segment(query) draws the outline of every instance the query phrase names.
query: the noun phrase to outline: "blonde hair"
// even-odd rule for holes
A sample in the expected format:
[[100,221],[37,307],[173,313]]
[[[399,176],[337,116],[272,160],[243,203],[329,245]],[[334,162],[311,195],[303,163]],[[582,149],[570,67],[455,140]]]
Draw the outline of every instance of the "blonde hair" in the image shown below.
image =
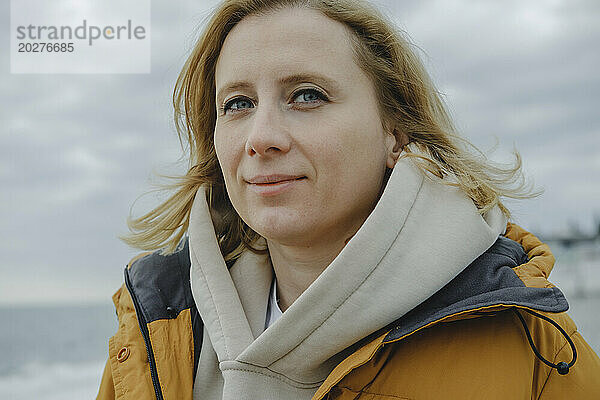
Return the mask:
[[252,247],[260,236],[242,221],[229,201],[213,143],[213,134],[216,118],[215,89],[215,66],[225,38],[234,26],[246,16],[267,14],[285,7],[305,7],[317,10],[349,28],[357,63],[371,79],[377,92],[381,115],[408,138],[402,157],[411,157],[429,178],[445,184],[459,187],[469,196],[482,214],[498,204],[505,216],[510,217],[510,212],[501,202],[500,197],[526,198],[535,196],[524,180],[520,155],[516,150],[514,165],[494,164],[479,150],[456,132],[443,101],[409,42],[393,24],[375,8],[365,1],[355,0],[225,0],[216,9],[180,73],[176,82],[173,95],[175,125],[181,142],[189,146],[189,169],[184,176],[170,177],[174,182],[163,187],[175,191],[168,199],[151,211],[137,218],[129,217],[127,221],[131,233],[120,238],[130,245],[147,251],[162,248],[165,254],[173,253],[188,228],[190,210],[198,188],[204,185],[221,251],[226,261],[235,260],[245,248],[259,253],[267,250]]

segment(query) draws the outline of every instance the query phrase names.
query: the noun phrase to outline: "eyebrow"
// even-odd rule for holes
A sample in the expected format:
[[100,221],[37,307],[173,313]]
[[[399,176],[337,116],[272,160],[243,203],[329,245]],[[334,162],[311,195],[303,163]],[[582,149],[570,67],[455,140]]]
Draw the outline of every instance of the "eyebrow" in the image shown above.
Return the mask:
[[[318,74],[308,73],[309,74],[304,73],[302,74],[295,74],[286,76],[279,79],[278,82],[281,85],[287,86],[298,83],[310,81],[318,83],[330,88],[334,91],[339,90],[339,84],[330,79]],[[218,104],[221,104],[226,94],[227,94],[233,91],[251,88],[253,85],[246,81],[234,81],[223,86],[217,93],[217,100]]]

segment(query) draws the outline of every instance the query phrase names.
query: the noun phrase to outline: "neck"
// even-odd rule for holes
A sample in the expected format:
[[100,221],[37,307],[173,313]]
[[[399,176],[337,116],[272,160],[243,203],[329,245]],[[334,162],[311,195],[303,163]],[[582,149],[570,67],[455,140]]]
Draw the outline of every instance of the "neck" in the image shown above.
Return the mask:
[[330,263],[336,258],[350,238],[335,240],[324,240],[322,244],[302,247],[282,245],[272,241],[267,240],[268,247],[271,260],[277,281],[277,295],[280,309],[284,311],[310,286]]

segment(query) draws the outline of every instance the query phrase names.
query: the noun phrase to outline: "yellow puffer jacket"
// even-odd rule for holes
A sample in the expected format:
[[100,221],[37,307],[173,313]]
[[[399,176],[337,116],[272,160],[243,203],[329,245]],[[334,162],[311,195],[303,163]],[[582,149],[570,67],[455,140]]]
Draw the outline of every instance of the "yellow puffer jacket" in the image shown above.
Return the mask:
[[[313,399],[365,400],[484,399],[600,399],[600,360],[577,331],[574,323],[565,312],[568,306],[561,292],[546,280],[555,261],[548,247],[519,226],[509,223],[506,235],[436,294],[386,328],[362,340],[357,350],[339,364],[319,387]],[[125,283],[113,296],[119,320],[118,332],[109,340],[109,354],[97,399],[167,399],[192,400],[192,390],[202,337],[202,325],[189,288],[189,260],[186,247],[168,257],[147,253],[134,258],[125,269]],[[520,245],[521,259],[509,248]]]

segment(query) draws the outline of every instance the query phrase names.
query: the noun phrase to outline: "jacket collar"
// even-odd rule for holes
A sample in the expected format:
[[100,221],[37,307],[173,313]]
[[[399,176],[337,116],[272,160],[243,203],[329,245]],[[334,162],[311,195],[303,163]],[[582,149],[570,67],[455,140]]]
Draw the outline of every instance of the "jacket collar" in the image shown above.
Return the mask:
[[[395,341],[431,324],[450,318],[472,317],[475,312],[482,314],[512,307],[517,307],[540,311],[557,313],[566,311],[568,307],[567,300],[561,291],[549,283],[546,278],[553,266],[554,258],[548,247],[542,244],[535,236],[519,227],[509,223],[506,236],[500,236],[493,246],[480,256],[450,282],[427,300],[393,323],[383,342]],[[532,280],[530,276],[536,276],[538,280]]]

